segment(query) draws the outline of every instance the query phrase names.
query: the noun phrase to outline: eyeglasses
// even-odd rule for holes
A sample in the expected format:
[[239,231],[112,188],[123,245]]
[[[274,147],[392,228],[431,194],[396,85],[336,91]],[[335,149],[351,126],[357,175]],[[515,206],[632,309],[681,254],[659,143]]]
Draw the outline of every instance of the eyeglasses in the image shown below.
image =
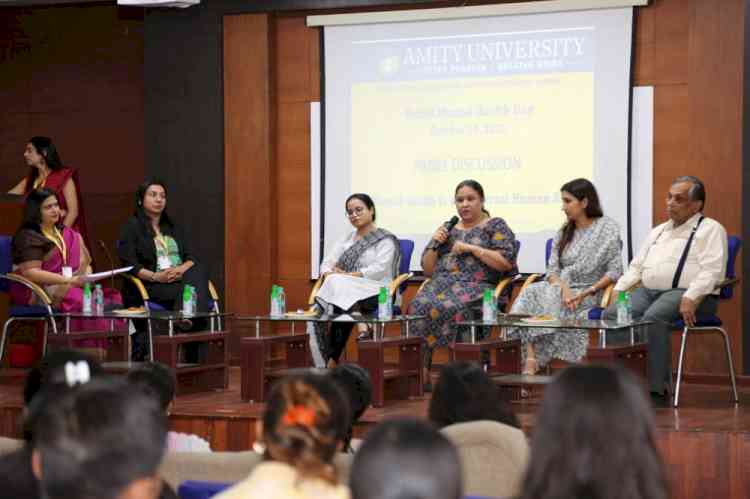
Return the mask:
[[366,208],[362,207],[358,207],[351,210],[346,210],[346,215],[351,218],[352,217],[357,216],[357,217],[361,215],[365,212]]

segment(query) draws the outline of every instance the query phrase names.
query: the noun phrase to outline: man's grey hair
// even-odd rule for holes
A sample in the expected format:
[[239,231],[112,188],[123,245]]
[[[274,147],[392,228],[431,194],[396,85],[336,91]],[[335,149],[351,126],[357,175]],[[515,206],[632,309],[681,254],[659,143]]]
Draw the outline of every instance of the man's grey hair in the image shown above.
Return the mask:
[[688,193],[689,199],[692,201],[702,201],[701,211],[705,207],[706,199],[706,194],[705,187],[702,181],[694,176],[686,175],[684,176],[679,176],[673,180],[672,185],[686,182],[691,183]]

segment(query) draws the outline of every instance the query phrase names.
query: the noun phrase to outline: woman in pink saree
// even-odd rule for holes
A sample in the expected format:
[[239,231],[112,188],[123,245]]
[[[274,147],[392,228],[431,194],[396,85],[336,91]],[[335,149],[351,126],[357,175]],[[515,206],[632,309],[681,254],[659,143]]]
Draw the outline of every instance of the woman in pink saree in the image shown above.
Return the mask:
[[[40,286],[45,290],[51,299],[55,310],[63,312],[81,312],[83,303],[84,275],[91,273],[91,258],[80,234],[74,230],[60,223],[61,213],[57,197],[53,191],[46,189],[31,191],[27,199],[24,212],[24,222],[14,237],[12,245],[13,271]],[[36,297],[29,289],[19,284],[12,283],[10,291],[12,302],[17,305],[36,305]],[[87,319],[73,319],[70,323],[70,331],[84,331],[107,330],[109,325],[107,320]],[[121,304],[122,300],[118,291],[106,288],[104,292],[104,305]],[[101,346],[104,340],[81,340],[81,346]]]

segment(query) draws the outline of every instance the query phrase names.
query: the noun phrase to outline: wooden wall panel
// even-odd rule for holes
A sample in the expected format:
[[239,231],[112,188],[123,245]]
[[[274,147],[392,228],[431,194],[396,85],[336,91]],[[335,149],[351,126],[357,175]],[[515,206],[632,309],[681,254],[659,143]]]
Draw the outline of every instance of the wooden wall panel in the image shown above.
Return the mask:
[[[638,9],[634,68],[636,85],[651,85],[655,86],[654,149],[654,220],[656,224],[666,220],[665,195],[672,180],[679,175],[694,175],[704,180],[707,190],[706,214],[722,222],[730,234],[738,234],[741,227],[741,110],[743,38],[743,2],[739,0],[656,0],[647,7]],[[690,340],[687,370],[691,372],[727,373],[720,343],[715,338],[697,337]],[[736,295],[732,302],[722,304],[720,312],[731,335],[736,366],[742,367],[740,305],[743,297]],[[676,336],[673,345],[678,345]]]
[[[113,5],[76,5],[62,7],[0,8],[0,109],[0,189],[10,189],[28,172],[22,154],[27,140],[34,135],[47,135],[53,138],[64,163],[78,169],[90,241],[103,240],[112,248],[120,226],[133,210],[132,192],[144,176],[144,129],[143,28],[142,10],[121,9]],[[109,268],[109,263],[96,244],[91,249],[98,269]]]
[[[267,312],[269,289],[276,276],[274,209],[272,163],[272,118],[269,55],[270,17],[265,14],[225,16],[224,26],[225,203],[226,307],[236,314],[257,314]],[[233,359],[237,360],[239,352],[237,331],[230,344]]]
[[277,16],[275,20],[275,45],[277,49],[273,63],[278,67],[276,86],[277,125],[276,146],[278,152],[275,165],[277,182],[276,198],[276,208],[279,214],[278,223],[279,244],[277,255],[280,285],[285,287],[289,308],[307,308],[307,301],[311,287],[310,272],[310,103],[319,98],[319,78],[317,29],[306,28],[304,16]]

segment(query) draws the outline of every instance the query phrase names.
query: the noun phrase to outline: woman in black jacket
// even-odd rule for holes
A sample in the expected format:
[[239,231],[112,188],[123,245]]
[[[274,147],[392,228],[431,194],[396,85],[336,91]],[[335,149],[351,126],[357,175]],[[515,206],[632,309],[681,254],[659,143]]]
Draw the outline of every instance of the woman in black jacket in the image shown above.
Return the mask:
[[[208,312],[208,277],[204,267],[196,262],[188,242],[179,226],[172,221],[166,211],[167,193],[165,184],[158,180],[151,180],[140,185],[136,193],[136,205],[134,215],[122,226],[118,246],[118,254],[124,266],[134,266],[130,273],[142,281],[152,301],[157,303],[169,310],[180,310],[182,306],[182,298],[185,285],[192,285],[197,293],[197,312]],[[123,289],[123,299],[126,306],[140,305],[140,297],[132,285]]]

